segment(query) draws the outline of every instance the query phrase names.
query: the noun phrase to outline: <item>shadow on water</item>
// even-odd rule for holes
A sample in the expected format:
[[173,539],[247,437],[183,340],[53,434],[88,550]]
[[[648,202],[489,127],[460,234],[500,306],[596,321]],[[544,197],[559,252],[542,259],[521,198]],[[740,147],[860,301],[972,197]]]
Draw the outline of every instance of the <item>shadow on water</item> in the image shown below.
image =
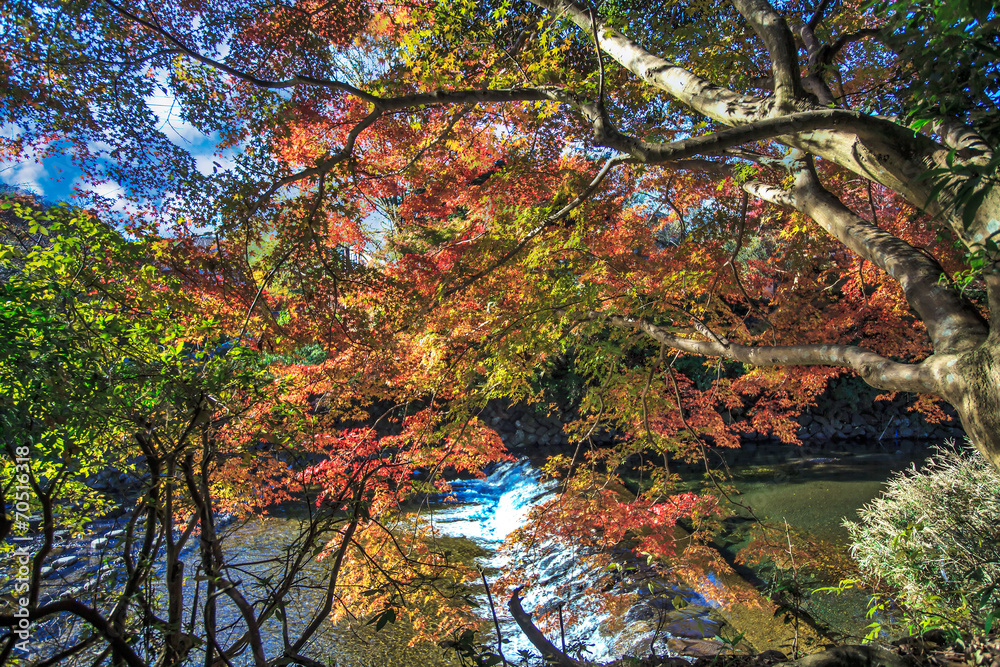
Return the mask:
[[[589,606],[595,591],[592,582],[607,574],[606,568],[596,572],[584,553],[550,540],[540,539],[540,547],[530,552],[500,550],[503,540],[526,522],[532,508],[557,492],[554,482],[542,480],[539,472],[526,461],[493,466],[484,479],[454,481],[451,495],[434,499],[420,510],[420,517],[433,526],[437,548],[445,549],[484,568],[491,582],[518,567],[531,585],[523,593],[525,610],[537,612],[562,604],[583,611],[572,624],[567,617],[566,645],[579,648],[587,659],[603,662],[627,653],[657,637],[662,640],[672,637],[664,626],[650,632],[651,617],[670,618],[676,631],[711,637],[721,625],[709,603],[694,592],[659,581],[655,596],[648,593],[623,616]],[[351,666],[414,664],[430,667],[459,665],[457,654],[427,641],[410,646],[415,630],[403,619],[376,630],[363,617],[354,622],[325,623],[303,652],[324,663]],[[276,510],[272,516],[230,524],[221,530],[226,559],[241,575],[249,599],[255,598],[254,581],[278,580],[282,566],[282,555],[301,530],[304,516],[298,508],[287,507]],[[300,584],[288,598],[284,613],[292,630],[304,627],[321,603],[328,561],[311,561],[302,574]],[[496,607],[505,641],[504,652],[516,662],[520,651],[538,655],[510,617],[505,598],[496,600]],[[220,643],[226,645],[242,633],[239,612],[224,596],[217,597],[219,625],[232,627],[219,634]],[[482,639],[487,644],[494,642],[491,614],[482,585],[472,584],[465,595],[474,602],[476,613],[484,621]],[[281,654],[282,624],[275,617],[267,620],[261,634],[267,655]],[[194,577],[186,577],[184,592],[186,613],[196,625],[203,607],[203,600],[196,603]],[[623,597],[636,598],[638,585],[632,578],[622,576],[617,584]],[[182,555],[188,562],[197,562],[194,543]],[[233,661],[234,666],[252,664],[248,652]],[[683,599],[685,609],[673,609],[671,599]]]
[[[560,544],[533,556],[498,549],[505,538],[526,522],[531,509],[557,491],[551,481],[544,481],[529,462],[496,465],[484,479],[454,481],[450,498],[437,498],[421,513],[442,539],[451,540],[453,549],[463,549],[483,567],[491,580],[516,567],[525,569],[532,585],[525,593],[524,608],[537,611],[580,602],[598,574],[588,570],[582,555]],[[780,525],[826,543],[834,554],[847,555],[847,533],[841,522],[855,518],[860,507],[873,499],[891,474],[921,459],[901,456],[872,454],[833,459],[805,460],[732,470],[739,502],[751,507],[756,518]],[[646,653],[651,639],[669,640],[675,637],[712,637],[726,627],[713,604],[694,591],[659,581],[654,595],[639,595],[636,584],[622,581],[623,590],[639,596],[620,619],[609,618],[610,612],[583,614],[566,632],[567,644],[587,647],[589,660],[602,661],[628,653]],[[327,628],[315,643],[313,653],[349,665],[421,663],[429,666],[455,664],[454,656],[433,645],[407,646],[411,635],[402,623],[375,633],[363,626]],[[841,595],[807,595],[801,606],[831,635],[863,637],[868,593],[856,591]],[[737,556],[749,541],[754,520],[741,510],[729,521],[717,547],[728,565],[766,592],[774,589],[775,569],[747,567]],[[284,517],[240,535],[240,549],[258,553],[276,548],[283,538],[281,532],[293,530],[294,517]],[[504,599],[496,603],[509,657],[533,649],[508,616]],[[481,586],[469,590],[481,617],[488,620],[490,612]],[[806,589],[838,583],[803,573],[800,584]],[[295,601],[296,606],[313,604],[307,595]],[[670,600],[684,599],[684,608],[676,609]],[[667,618],[671,627],[664,629],[662,619]],[[625,621],[615,628],[611,621]]]
[[[849,557],[849,535],[843,523],[857,520],[858,510],[876,498],[894,473],[922,462],[928,452],[919,452],[915,455],[869,454],[836,458],[791,461],[782,464],[732,469],[735,501],[752,509],[752,514],[740,507],[726,523],[722,536],[715,544],[727,562],[743,576],[766,592],[791,588],[791,572],[771,564],[746,563],[740,554],[760,532],[756,519],[772,525],[776,542],[783,542],[785,522],[790,533],[809,543],[814,566],[801,567],[794,584],[803,595],[798,603],[829,635],[857,639],[864,637],[871,619],[866,617],[871,591],[853,589],[841,593],[811,593],[817,588],[837,585],[841,579],[857,576]],[[777,592],[775,598],[789,604],[790,595]],[[801,561],[808,560],[803,552]]]
[[738,501],[751,507],[760,518],[779,522],[786,521],[792,526],[809,532],[816,536],[845,546],[849,537],[842,525],[845,519],[856,520],[858,510],[877,496],[890,476],[895,472],[921,462],[923,457],[918,458],[889,455],[868,455],[834,459],[815,459],[788,463],[776,466],[766,466],[734,470],[734,484],[739,493]]

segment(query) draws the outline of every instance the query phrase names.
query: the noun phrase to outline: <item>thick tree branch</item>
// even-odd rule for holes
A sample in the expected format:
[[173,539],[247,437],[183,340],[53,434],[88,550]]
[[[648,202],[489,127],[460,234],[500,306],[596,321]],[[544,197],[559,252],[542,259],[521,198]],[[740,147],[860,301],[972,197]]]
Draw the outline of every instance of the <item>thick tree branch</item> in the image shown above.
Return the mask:
[[[730,342],[724,344],[715,340],[703,340],[681,337],[664,327],[650,323],[646,320],[613,315],[606,318],[614,326],[639,330],[656,340],[672,348],[694,354],[717,357],[759,366],[789,365],[794,366],[833,366],[853,369],[871,386],[884,389],[920,393],[937,393],[933,377],[924,364],[909,364],[896,362],[864,348],[850,345],[836,345],[746,346]],[[586,319],[600,319],[605,316],[599,313],[590,313]]]
[[806,24],[806,26],[810,32],[814,32],[824,17],[826,11],[830,4],[831,0],[822,0],[815,10],[812,16]]
[[573,659],[555,647],[533,623],[531,619],[531,615],[524,611],[519,594],[521,589],[519,588],[513,591],[508,607],[515,621],[532,644],[538,649],[546,663],[563,667],[583,667],[583,663]]
[[867,118],[854,111],[835,109],[818,109],[778,117],[761,119],[746,124],[705,135],[664,143],[648,142],[621,134],[616,131],[596,124],[595,141],[601,145],[626,153],[643,163],[660,163],[688,158],[698,155],[713,155],[743,144],[775,138],[784,135],[820,129],[840,127],[861,129]]
[[[829,87],[821,77],[817,75],[809,74],[801,79],[801,83],[804,90],[816,97],[819,103],[827,107],[831,107],[836,106],[836,101]],[[772,76],[754,79],[751,87],[760,88],[766,90],[774,90],[774,80]]]
[[814,33],[828,5],[830,0],[823,0],[810,20],[799,28],[798,32],[806,49],[808,74],[802,81],[803,87],[809,92],[816,96],[819,103],[825,106],[832,107],[836,105],[836,101],[832,91],[826,83],[823,77],[826,65],[820,58],[825,51]]
[[807,159],[797,171],[793,190],[796,207],[821,225],[825,230],[860,256],[872,262],[900,283],[907,301],[925,323],[936,352],[950,353],[968,350],[982,342],[988,334],[987,326],[973,306],[952,288],[939,264],[904,241],[858,216],[821,185],[811,161]]
[[792,192],[779,187],[756,181],[748,181],[741,187],[748,193],[758,198],[776,205],[791,208],[798,208]]
[[[899,193],[913,205],[933,215],[945,213],[949,224],[970,248],[980,247],[991,233],[1000,230],[1000,225],[990,211],[1000,210],[1000,189],[989,194],[974,224],[966,231],[958,214],[947,209],[958,183],[945,189],[941,196],[932,201],[929,196],[932,185],[924,176],[927,170],[944,166],[949,150],[943,146],[887,119],[859,115],[858,121],[841,126],[796,131],[776,138],[782,143],[820,156]],[[567,18],[589,34],[596,32],[601,48],[623,66],[645,82],[663,91],[702,114],[730,126],[752,123],[768,116],[770,109],[766,98],[743,95],[718,86],[648,51],[619,32],[603,24],[593,27],[588,8],[575,0],[530,0],[533,4]],[[797,100],[793,107],[800,111],[821,110],[819,106],[805,100]],[[842,38],[844,43],[867,34],[860,32]],[[792,81],[794,74],[784,72],[785,86]],[[785,53],[784,47],[778,44],[779,53]]]
[[796,209],[809,216],[831,235],[861,257],[873,263],[900,283],[907,301],[924,322],[936,352],[949,353],[970,349],[983,341],[988,333],[987,325],[973,306],[950,286],[941,267],[937,262],[904,241],[860,217],[822,186],[811,162],[807,159],[800,162],[793,189],[787,190],[754,181],[743,185],[745,191],[771,203]]
[[992,336],[1000,338],[1000,263],[994,263],[994,265],[984,272],[984,280],[986,284]]
[[564,103],[573,103],[578,101],[575,95],[561,87],[544,85],[524,88],[438,90],[380,99],[372,105],[378,111],[395,111],[415,108],[422,106],[445,105],[461,105],[479,103],[489,104],[496,103],[535,101],[548,101]]
[[602,23],[596,27],[592,24],[588,7],[574,0],[529,0],[534,4],[554,14],[566,17],[588,34],[595,34],[602,49],[615,60],[645,82],[669,94],[704,115],[728,125],[740,124],[760,117],[760,104],[764,98],[742,95],[715,85],[690,71],[648,51],[621,33]]
[[805,96],[800,80],[797,50],[794,40],[786,22],[774,9],[767,0],[733,0],[733,4],[746,20],[764,43],[770,57],[775,85],[776,107],[771,111],[773,115],[789,113],[795,109],[795,102]]
[[931,124],[932,131],[940,136],[945,145],[955,149],[964,158],[984,157],[988,160],[993,157],[992,149],[986,140],[977,132],[959,121],[951,119],[938,119]]

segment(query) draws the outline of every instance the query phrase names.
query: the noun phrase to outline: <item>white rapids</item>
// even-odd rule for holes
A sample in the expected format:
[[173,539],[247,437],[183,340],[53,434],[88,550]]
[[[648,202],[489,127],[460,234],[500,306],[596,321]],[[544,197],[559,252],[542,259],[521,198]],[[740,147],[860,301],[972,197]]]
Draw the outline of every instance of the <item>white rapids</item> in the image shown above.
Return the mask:
[[[558,484],[552,480],[542,480],[539,472],[526,461],[495,465],[484,479],[452,481],[451,500],[433,504],[432,520],[435,532],[442,535],[470,538],[491,553],[479,562],[492,580],[515,567],[522,568],[531,584],[524,592],[523,607],[529,613],[559,608],[584,610],[589,595],[595,593],[591,583],[607,571],[595,571],[578,550],[542,537],[531,553],[500,548],[504,540],[527,522],[531,509],[558,494]],[[626,654],[648,653],[649,641],[656,639],[658,654],[667,653],[663,643],[672,635],[662,629],[658,634],[642,621],[641,606],[649,616],[650,610],[679,595],[691,604],[691,609],[708,611],[709,603],[695,592],[659,585],[654,601],[648,590],[640,591],[640,602],[626,614],[624,628],[609,631],[610,612],[579,613],[576,622],[565,628],[565,646],[572,655],[589,661],[606,662]],[[510,660],[522,652],[538,653],[515,624],[507,609],[506,600],[495,600],[495,605],[505,642],[504,653]],[[624,594],[638,589],[635,583],[623,578],[616,586]],[[716,622],[691,614],[691,621],[711,628]],[[491,618],[485,594],[479,602],[484,617]],[[557,647],[562,640],[557,630],[548,637]]]

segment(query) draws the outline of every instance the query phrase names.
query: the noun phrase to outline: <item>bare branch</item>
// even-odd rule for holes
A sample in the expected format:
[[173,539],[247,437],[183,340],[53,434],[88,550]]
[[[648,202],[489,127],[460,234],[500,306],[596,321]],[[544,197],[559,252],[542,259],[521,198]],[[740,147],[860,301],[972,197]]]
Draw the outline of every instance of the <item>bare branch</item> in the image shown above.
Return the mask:
[[323,603],[311,621],[291,647],[286,647],[286,655],[298,655],[301,650],[329,616],[333,608],[336,588],[347,551],[352,543],[353,536],[362,518],[361,514],[360,501],[366,480],[359,480],[352,504],[352,517],[342,536],[342,540],[335,554],[323,598]]
[[298,74],[288,79],[275,81],[260,78],[217,60],[208,57],[189,47],[157,23],[142,18],[110,0],[102,0],[106,5],[120,15],[142,26],[168,43],[173,45],[179,51],[191,59],[224,72],[233,77],[259,87],[271,89],[283,89],[306,85],[313,85],[342,91],[375,104],[379,98],[344,82],[333,80],[315,78],[302,74]]
[[529,640],[541,653],[547,664],[558,665],[562,667],[583,667],[583,663],[578,662],[555,647],[533,623],[531,619],[531,615],[524,611],[519,594],[521,589],[519,588],[513,591],[508,607],[515,621]]
[[831,0],[822,0],[814,12],[812,16],[805,26],[812,32],[817,28],[824,17],[826,11],[829,6]]
[[840,51],[846,46],[857,42],[869,37],[878,37],[881,31],[873,28],[867,28],[842,35],[831,45],[823,49],[820,61],[824,64],[830,64],[838,56]]
[[[74,599],[65,599],[37,607],[29,608],[28,621],[38,621],[62,613],[68,613],[74,615],[88,623],[95,631],[99,635],[108,642],[115,656],[130,667],[147,667],[147,663],[134,651],[130,645],[97,610]],[[20,620],[12,615],[0,615],[0,627],[12,627],[17,625]]]
[[840,109],[820,109],[795,113],[779,117],[760,119],[746,124],[705,135],[664,143],[654,143],[627,136],[610,129],[599,130],[595,140],[599,144],[629,154],[642,163],[660,163],[688,158],[698,155],[710,155],[722,153],[728,149],[744,144],[813,130],[841,128],[862,132],[870,131],[866,124],[869,119],[858,112]]

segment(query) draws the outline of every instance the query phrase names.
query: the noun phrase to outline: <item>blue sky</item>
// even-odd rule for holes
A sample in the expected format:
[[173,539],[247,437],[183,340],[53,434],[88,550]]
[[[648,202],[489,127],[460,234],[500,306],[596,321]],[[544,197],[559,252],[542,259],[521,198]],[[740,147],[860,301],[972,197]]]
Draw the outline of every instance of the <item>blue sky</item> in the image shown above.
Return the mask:
[[[0,182],[13,187],[28,190],[52,202],[71,201],[75,186],[84,187],[80,172],[69,155],[60,154],[41,160],[29,159],[19,163],[0,162]],[[228,169],[229,160],[216,154],[218,137],[205,135],[181,118],[177,112],[175,99],[163,91],[156,95],[146,98],[146,103],[159,120],[158,127],[171,142],[191,153],[200,171],[207,175],[213,172],[213,161]],[[87,188],[107,197],[120,195],[123,189],[116,183],[106,183],[95,189]],[[0,126],[0,135],[6,138],[15,138],[20,130],[10,123]]]

